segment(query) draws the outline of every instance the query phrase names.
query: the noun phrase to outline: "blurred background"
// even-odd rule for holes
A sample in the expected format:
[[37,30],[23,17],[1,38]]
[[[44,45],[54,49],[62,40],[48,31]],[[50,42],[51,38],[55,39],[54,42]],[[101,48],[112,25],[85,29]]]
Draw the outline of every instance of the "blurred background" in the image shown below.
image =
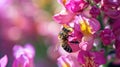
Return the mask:
[[60,25],[59,25],[53,21],[52,16],[57,13],[58,13],[61,8],[59,4],[58,5],[57,0],[0,0],[0,58],[4,56],[6,54],[8,57],[8,62],[7,67],[12,67],[13,59],[14,61],[13,52],[13,46],[17,44],[18,45],[24,46],[26,43],[30,43],[35,49],[35,54],[34,61],[35,67],[57,67],[56,60],[57,57],[59,57],[59,55],[54,49],[57,47],[54,45],[58,44],[57,34],[58,34],[60,27]]

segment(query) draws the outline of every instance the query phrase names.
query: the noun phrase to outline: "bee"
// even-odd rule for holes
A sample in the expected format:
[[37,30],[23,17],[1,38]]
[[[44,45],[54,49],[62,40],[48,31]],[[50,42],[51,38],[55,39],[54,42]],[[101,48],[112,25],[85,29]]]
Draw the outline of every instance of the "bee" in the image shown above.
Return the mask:
[[67,26],[63,26],[63,27],[58,36],[59,40],[60,40],[60,44],[64,50],[70,53],[73,52],[73,51],[69,44],[68,43],[68,39],[69,35],[72,31],[72,28]]

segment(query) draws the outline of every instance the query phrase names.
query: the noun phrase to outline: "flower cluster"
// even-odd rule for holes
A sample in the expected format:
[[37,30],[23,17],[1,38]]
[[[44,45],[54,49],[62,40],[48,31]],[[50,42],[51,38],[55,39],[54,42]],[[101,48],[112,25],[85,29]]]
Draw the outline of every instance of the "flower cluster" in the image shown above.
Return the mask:
[[[61,30],[58,36],[60,42],[60,46],[58,46],[63,48],[59,50],[61,54],[61,55],[58,59],[58,66],[61,67],[98,67],[101,65],[106,64],[108,60],[107,58],[111,51],[115,51],[115,56],[110,60],[114,59],[115,60],[120,58],[120,52],[119,54],[120,48],[120,19],[119,21],[120,15],[120,0],[58,0],[58,1],[62,6],[63,4],[63,8],[61,12],[55,15],[54,15],[53,19],[58,23],[61,25]],[[63,53],[61,53],[62,50],[66,51]]]

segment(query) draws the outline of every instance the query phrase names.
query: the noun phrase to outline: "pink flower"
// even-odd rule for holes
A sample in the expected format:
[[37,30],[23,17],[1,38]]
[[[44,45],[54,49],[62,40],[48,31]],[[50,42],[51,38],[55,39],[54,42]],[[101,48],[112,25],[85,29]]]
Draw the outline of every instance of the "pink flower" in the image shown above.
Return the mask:
[[33,60],[35,53],[34,49],[30,44],[26,44],[24,48],[18,45],[15,45],[13,49],[14,53],[14,55],[15,59],[13,63],[13,67],[33,67]]
[[101,39],[105,46],[106,45],[110,45],[115,38],[114,34],[113,34],[112,30],[109,29],[105,29],[101,31],[103,32],[100,33],[100,37]]
[[102,50],[98,52],[96,52],[84,51],[80,51],[78,55],[78,59],[79,63],[83,66],[81,67],[99,67],[99,65],[107,63],[106,62],[106,60],[104,56],[104,51]]
[[6,67],[8,60],[8,59],[7,55],[4,55],[0,60],[0,67]]
[[75,23],[79,23],[80,28],[80,32],[81,31],[83,35],[88,36],[88,35],[92,35],[100,29],[100,25],[99,21],[93,18],[89,18],[82,15],[78,15],[80,16],[76,17],[76,19]]
[[73,13],[75,13],[82,12],[88,5],[88,3],[83,0],[70,0],[66,3],[65,7],[67,10]]
[[[69,42],[71,38],[72,38],[76,41],[78,42],[78,43],[75,48],[81,50],[91,50],[94,42],[94,33],[95,33],[100,29],[100,25],[98,21],[97,20],[93,18],[89,18],[82,15],[79,15],[78,17],[77,15],[74,23],[74,29],[73,27],[74,30],[72,35],[73,37],[70,37],[69,40]],[[78,47],[79,44],[79,49]]]

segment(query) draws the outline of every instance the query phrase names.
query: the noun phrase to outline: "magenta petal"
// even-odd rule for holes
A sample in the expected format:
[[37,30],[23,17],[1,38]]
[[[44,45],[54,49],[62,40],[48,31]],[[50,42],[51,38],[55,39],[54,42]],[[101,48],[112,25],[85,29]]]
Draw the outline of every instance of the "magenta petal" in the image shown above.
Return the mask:
[[[98,66],[102,64],[105,64],[106,63],[106,59],[104,55],[104,50],[98,51],[98,52],[91,52],[91,51],[80,51],[78,55],[78,62],[80,62],[81,64],[86,64],[85,66],[90,65],[86,62],[87,61],[89,60],[89,62],[94,62],[90,64],[93,64],[93,66],[96,66],[96,65]],[[85,57],[89,57],[89,59],[86,59]],[[93,58],[93,60],[90,60],[90,58]],[[86,63],[87,63],[87,64]]]
[[15,45],[13,48],[14,57],[16,58],[20,57],[21,54],[24,54],[24,49],[19,45]]
[[[93,56],[96,57],[94,59],[97,64],[102,65],[100,64],[105,64],[106,63],[106,59],[104,54],[104,50],[102,50],[98,52],[94,52]],[[98,60],[99,60],[99,61],[98,62]]]
[[0,59],[0,67],[6,67],[6,66],[8,62],[8,58],[6,54],[5,56]]
[[94,33],[98,31],[100,29],[100,25],[99,21],[93,18],[92,18],[88,20],[89,23],[92,28],[92,32]]
[[80,42],[81,40],[83,36],[83,35],[80,30],[80,26],[79,22],[75,22],[74,25],[74,32],[73,33],[76,38],[77,36],[77,38]]
[[82,50],[88,51],[92,49],[94,41],[94,37],[92,36],[84,36],[82,39],[82,40],[79,45],[79,46],[81,49]]
[[78,62],[82,63],[80,64],[85,64],[86,60],[85,61],[84,56],[88,56],[89,55],[87,51],[85,51],[81,50],[78,55]]
[[15,60],[14,59],[13,66],[14,67],[20,67],[18,66],[23,67],[27,67],[29,64],[29,60],[26,56],[22,55],[20,57]]
[[74,18],[74,14],[72,13],[67,12],[69,13],[65,14],[56,14],[53,18],[54,20],[60,24],[66,24],[71,22]]
[[83,0],[70,0],[65,6],[68,11],[75,13],[82,12],[88,5],[88,3]]

